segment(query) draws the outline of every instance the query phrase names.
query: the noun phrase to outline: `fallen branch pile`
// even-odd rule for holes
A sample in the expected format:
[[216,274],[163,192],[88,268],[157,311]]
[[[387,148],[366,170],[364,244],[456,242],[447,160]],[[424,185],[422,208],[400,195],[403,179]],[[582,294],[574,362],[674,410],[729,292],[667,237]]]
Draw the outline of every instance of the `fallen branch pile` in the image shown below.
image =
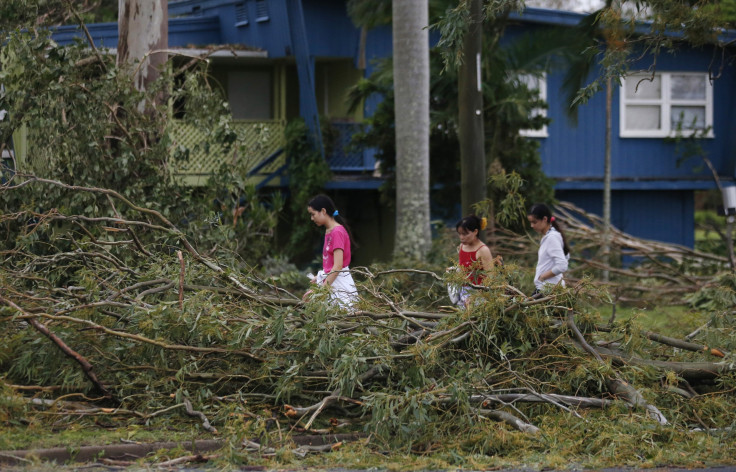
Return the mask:
[[[617,301],[626,302],[682,303],[684,296],[696,292],[713,281],[715,275],[728,270],[728,258],[695,250],[684,246],[633,237],[612,226],[610,252],[608,259],[601,252],[603,237],[603,222],[599,216],[589,213],[569,203],[562,202],[555,207],[567,238],[572,247],[570,269],[565,276],[566,280],[575,283],[587,277],[592,284],[606,288]],[[514,260],[522,260],[532,267],[539,244],[527,235],[518,235],[496,226],[489,234],[489,242],[499,252]],[[600,275],[605,271],[609,273],[609,281],[605,283]]]
[[[54,181],[30,178],[17,185],[52,186],[99,196],[100,214],[117,213],[118,217],[67,215],[61,210],[0,214],[0,225],[26,225],[21,238],[4,246],[0,276],[0,327],[6,335],[0,351],[0,393],[7,398],[0,406],[19,415],[38,414],[50,417],[125,416],[141,420],[184,413],[208,432],[222,431],[237,418],[239,433],[282,438],[291,434],[366,431],[376,442],[425,448],[459,434],[481,435],[502,425],[532,435],[545,427],[537,420],[551,414],[574,415],[583,421],[592,407],[613,420],[621,412],[681,428],[722,428],[733,423],[733,415],[702,418],[686,405],[697,400],[699,393],[734,389],[732,314],[714,313],[714,323],[697,336],[704,340],[678,340],[640,331],[631,323],[602,324],[588,307],[601,294],[583,279],[531,301],[508,282],[515,279],[510,266],[496,268],[465,312],[443,307],[446,277],[442,271],[355,269],[362,299],[355,313],[341,312],[320,292],[308,301],[220,254],[205,256],[191,244],[184,233],[154,209],[134,204],[115,191],[70,186]],[[243,451],[272,455],[275,450],[246,440]],[[670,258],[685,257],[684,249],[676,253],[659,251]],[[508,237],[504,248],[518,241]]]

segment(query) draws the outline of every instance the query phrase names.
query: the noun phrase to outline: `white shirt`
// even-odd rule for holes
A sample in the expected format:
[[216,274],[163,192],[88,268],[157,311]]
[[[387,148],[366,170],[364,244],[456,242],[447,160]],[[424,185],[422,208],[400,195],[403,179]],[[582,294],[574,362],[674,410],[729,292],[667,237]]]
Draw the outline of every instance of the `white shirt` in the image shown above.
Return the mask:
[[[564,244],[562,236],[554,227],[550,226],[549,231],[541,238],[538,254],[538,261],[534,281],[536,288],[541,289],[546,284],[554,284],[561,283],[564,287],[564,281],[562,281],[562,275],[568,268],[569,254],[564,255]],[[548,271],[552,271],[555,275],[554,277],[541,281],[540,276]]]

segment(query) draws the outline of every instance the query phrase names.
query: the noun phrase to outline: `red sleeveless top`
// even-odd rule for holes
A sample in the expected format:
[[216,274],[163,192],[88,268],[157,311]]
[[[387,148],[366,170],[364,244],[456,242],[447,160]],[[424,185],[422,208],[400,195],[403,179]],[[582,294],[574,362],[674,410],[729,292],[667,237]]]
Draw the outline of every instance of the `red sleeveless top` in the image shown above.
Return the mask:
[[483,270],[482,263],[477,260],[477,252],[486,245],[481,245],[476,251],[472,252],[463,251],[462,244],[459,249],[459,265],[464,268],[468,279],[472,284],[478,284],[483,280],[484,276],[481,271]]

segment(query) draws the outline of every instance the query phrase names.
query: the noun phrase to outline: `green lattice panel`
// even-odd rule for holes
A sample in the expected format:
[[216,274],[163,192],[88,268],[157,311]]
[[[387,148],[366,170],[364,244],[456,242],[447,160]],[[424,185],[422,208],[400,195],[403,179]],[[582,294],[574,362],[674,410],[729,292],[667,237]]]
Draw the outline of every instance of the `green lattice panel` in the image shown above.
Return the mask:
[[[172,174],[177,178],[194,185],[202,183],[223,164],[227,164],[244,168],[250,170],[278,150],[284,147],[285,141],[284,133],[285,123],[281,121],[236,121],[231,124],[237,135],[237,140],[235,145],[227,154],[220,145],[206,146],[206,135],[200,130],[191,125],[180,122],[176,122],[172,127],[171,134],[174,146],[184,146],[190,150],[189,161],[172,163]],[[285,156],[281,154],[276,160],[260,170],[259,174],[269,174],[283,165],[285,161]]]

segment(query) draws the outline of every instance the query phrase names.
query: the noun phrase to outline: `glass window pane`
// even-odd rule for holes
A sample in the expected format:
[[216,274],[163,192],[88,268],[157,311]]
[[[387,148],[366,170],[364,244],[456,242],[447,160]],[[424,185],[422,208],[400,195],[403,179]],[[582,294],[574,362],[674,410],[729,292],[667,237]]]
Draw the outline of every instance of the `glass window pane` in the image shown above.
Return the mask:
[[673,74],[670,79],[671,87],[671,99],[705,100],[706,80],[705,75],[677,75]]
[[625,129],[630,130],[656,130],[661,129],[661,119],[660,106],[627,106],[626,110]]
[[657,99],[661,98],[661,76],[654,76],[653,79],[649,76],[633,76],[625,78],[625,84],[626,98],[633,99]]
[[705,107],[696,107],[672,106],[670,112],[671,128],[674,130],[678,129],[678,125],[682,123],[681,129],[703,129],[705,126]]
[[531,91],[536,90],[540,90],[540,80],[537,76],[530,74],[520,74],[518,77],[520,83],[524,84]]

